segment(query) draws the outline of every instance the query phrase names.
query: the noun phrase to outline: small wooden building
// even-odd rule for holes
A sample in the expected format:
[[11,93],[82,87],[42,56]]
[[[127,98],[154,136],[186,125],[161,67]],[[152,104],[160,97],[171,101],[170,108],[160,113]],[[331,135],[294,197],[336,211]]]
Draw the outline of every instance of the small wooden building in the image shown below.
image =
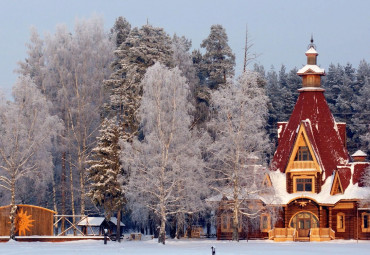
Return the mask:
[[[81,227],[81,232],[85,234],[86,235],[104,235],[104,229],[107,229],[108,233],[108,235],[115,235],[117,232],[117,218],[115,217],[111,217],[109,221],[104,217],[87,217],[77,224],[79,225],[77,226]],[[122,235],[124,226],[125,226],[121,221],[120,223],[120,235]]]
[[[321,87],[321,76],[325,75],[325,71],[316,65],[318,54],[312,39],[307,52],[307,65],[300,69],[297,74],[303,78],[303,86],[299,91],[299,96],[289,121],[277,123],[278,129],[278,145],[272,161],[269,173],[266,177],[270,186],[275,190],[275,201],[267,202],[261,197],[261,204],[267,208],[276,207],[281,207],[280,216],[277,222],[273,226],[268,213],[260,214],[260,228],[250,233],[256,237],[268,238],[277,241],[299,240],[306,241],[326,241],[336,239],[370,239],[370,206],[363,203],[370,195],[370,187],[364,187],[361,180],[366,168],[370,166],[365,153],[358,151],[350,157],[346,145],[346,124],[335,121],[324,96],[324,91]],[[231,239],[230,223],[225,205],[228,199],[223,199],[220,203],[217,225],[217,239]],[[245,232],[250,230],[240,230],[241,238],[245,237]]]
[[[16,236],[53,236],[53,228],[54,218],[55,212],[51,210],[44,208],[36,206],[30,205],[17,205],[16,218]],[[10,236],[10,212],[11,206],[4,206],[0,208],[0,236]]]

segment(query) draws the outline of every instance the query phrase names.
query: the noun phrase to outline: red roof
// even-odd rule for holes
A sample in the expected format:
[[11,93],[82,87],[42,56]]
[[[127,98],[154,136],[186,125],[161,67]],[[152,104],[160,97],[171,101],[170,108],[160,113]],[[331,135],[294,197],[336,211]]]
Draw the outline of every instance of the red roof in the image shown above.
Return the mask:
[[336,170],[338,165],[345,165],[350,159],[342,137],[340,133],[326,101],[323,89],[313,89],[307,88],[300,90],[300,94],[294,109],[288,123],[280,135],[279,144],[276,150],[272,163],[272,170],[279,170],[285,172],[291,152],[292,152],[297,133],[300,125],[303,124],[306,130],[308,138],[313,148],[317,160],[323,172],[324,180]]

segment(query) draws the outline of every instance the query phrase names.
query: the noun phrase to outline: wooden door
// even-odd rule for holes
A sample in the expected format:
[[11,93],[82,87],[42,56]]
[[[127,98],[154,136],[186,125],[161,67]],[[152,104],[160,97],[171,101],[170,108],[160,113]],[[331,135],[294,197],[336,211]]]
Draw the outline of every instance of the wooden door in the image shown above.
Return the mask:
[[311,226],[311,219],[303,218],[299,218],[298,221],[298,236],[301,237],[309,237],[309,233]]

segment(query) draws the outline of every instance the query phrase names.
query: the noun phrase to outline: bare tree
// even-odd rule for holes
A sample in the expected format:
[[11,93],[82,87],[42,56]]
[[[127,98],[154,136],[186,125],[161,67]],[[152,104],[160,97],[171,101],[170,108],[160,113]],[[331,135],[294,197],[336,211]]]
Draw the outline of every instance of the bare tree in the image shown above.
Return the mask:
[[14,86],[13,90],[14,102],[9,102],[1,105],[0,116],[0,186],[11,193],[11,210],[10,217],[11,227],[10,236],[13,240],[15,236],[16,196],[16,185],[19,180],[26,177],[31,178],[39,183],[50,181],[52,174],[53,165],[51,153],[52,145],[52,139],[56,138],[58,132],[62,130],[62,124],[58,117],[50,115],[50,111],[51,105],[39,91],[29,77],[21,77]]
[[230,198],[233,221],[232,225],[233,231],[232,239],[237,241],[239,240],[238,231],[239,221],[241,214],[252,218],[259,210],[251,210],[245,204],[249,201],[256,199],[261,191],[261,185],[264,174],[264,169],[249,161],[257,156],[261,159],[268,143],[264,130],[265,120],[267,113],[267,99],[264,89],[258,82],[258,74],[250,71],[246,71],[237,79],[237,83],[216,91],[212,95],[212,106],[215,112],[214,117],[210,123],[210,127],[213,132],[214,141],[209,147],[209,168],[214,173],[212,188],[219,194]]
[[132,169],[128,193],[132,204],[143,205],[160,219],[159,236],[158,242],[165,244],[166,224],[168,217],[181,213],[193,213],[200,210],[202,205],[201,198],[207,188],[207,182],[203,177],[203,165],[200,150],[200,140],[189,129],[192,123],[191,112],[194,108],[188,101],[189,89],[185,79],[177,68],[170,70],[157,62],[153,67],[149,68],[143,80],[142,85],[144,90],[141,105],[139,109],[143,136],[142,140],[135,139],[133,143],[125,143],[121,146],[126,149],[120,159]]

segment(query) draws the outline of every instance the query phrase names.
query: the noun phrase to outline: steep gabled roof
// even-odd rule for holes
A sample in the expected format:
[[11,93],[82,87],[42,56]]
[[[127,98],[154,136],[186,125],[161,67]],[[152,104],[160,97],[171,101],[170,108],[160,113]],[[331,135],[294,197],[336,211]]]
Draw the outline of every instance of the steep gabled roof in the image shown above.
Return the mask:
[[346,164],[349,160],[349,156],[347,150],[344,146],[343,142],[334,119],[331,113],[327,103],[322,89],[301,89],[299,97],[288,123],[282,133],[280,133],[281,137],[280,142],[276,150],[272,163],[271,169],[285,172],[299,128],[302,123],[305,127],[308,138],[313,147],[318,161],[323,172],[323,178],[325,181],[327,177],[332,175],[334,170],[336,170],[338,165]]
[[342,194],[344,193],[344,191],[340,180],[340,176],[339,171],[335,171],[334,179],[333,182],[330,193],[331,195]]

